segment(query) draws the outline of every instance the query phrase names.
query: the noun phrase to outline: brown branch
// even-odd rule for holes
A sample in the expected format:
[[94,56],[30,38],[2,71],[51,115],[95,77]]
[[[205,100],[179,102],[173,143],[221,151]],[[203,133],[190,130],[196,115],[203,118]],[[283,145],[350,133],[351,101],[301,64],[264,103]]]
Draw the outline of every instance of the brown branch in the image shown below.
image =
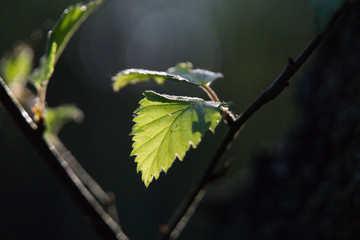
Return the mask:
[[200,192],[205,193],[205,188],[209,182],[213,181],[214,170],[218,164],[221,158],[233,141],[247,120],[258,110],[264,105],[277,97],[289,84],[290,79],[300,68],[319,45],[326,35],[334,25],[339,16],[348,8],[349,4],[344,4],[344,6],[334,15],[325,31],[321,32],[312,40],[295,61],[291,58],[288,59],[288,63],[282,72],[269,88],[263,91],[247,108],[235,121],[228,124],[230,128],[218,148],[201,179],[199,181],[194,187],[188,196],[183,200],[166,225],[162,226],[158,239],[176,239],[180,234],[179,230],[185,228],[183,220],[190,208],[192,212],[195,211],[193,203],[196,202],[196,207],[199,203],[197,197]]
[[49,146],[42,136],[37,126],[33,121],[28,114],[18,102],[13,95],[0,76],[0,98],[1,102],[18,126],[34,147],[43,157],[58,177],[71,193],[86,213],[90,216],[94,223],[94,227],[100,232],[105,239],[114,239],[127,240],[128,238],[122,230],[118,222],[112,217],[109,214],[84,184],[62,155],[54,145]]

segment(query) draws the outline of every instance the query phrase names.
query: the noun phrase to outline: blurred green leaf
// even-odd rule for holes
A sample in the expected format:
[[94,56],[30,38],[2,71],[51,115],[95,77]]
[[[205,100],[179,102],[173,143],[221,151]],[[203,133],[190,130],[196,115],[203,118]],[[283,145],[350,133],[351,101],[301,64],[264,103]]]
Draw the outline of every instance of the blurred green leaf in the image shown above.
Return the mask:
[[208,130],[214,131],[216,127],[222,118],[221,113],[221,109],[222,103],[207,101],[197,98],[163,95],[151,91],[144,92],[145,98],[140,101],[140,107],[134,112],[136,115],[133,120],[136,124],[133,127],[131,134],[133,137],[133,150],[130,156],[136,156],[135,161],[138,163],[137,170],[142,172],[142,178],[147,188],[153,178],[158,179],[159,175],[161,171],[167,172],[177,157],[181,162],[190,147],[196,148],[205,132]]
[[51,77],[53,73],[56,60],[56,57],[57,45],[54,41],[51,46],[53,47],[51,49],[48,55],[42,57],[40,60],[40,64],[39,68],[35,69],[32,74],[31,79],[32,81],[39,90],[43,85],[47,83]]
[[64,125],[69,122],[71,121],[80,122],[83,120],[83,113],[80,109],[73,105],[61,105],[61,106],[54,108],[47,108],[45,112],[46,132],[46,134],[48,134],[56,136]]
[[14,82],[18,82],[20,83],[26,81],[28,76],[31,72],[33,64],[33,52],[31,48],[26,44],[20,44],[14,49],[12,53],[7,55],[1,59],[1,72],[5,82],[9,85]]
[[315,19],[320,29],[322,30],[326,28],[331,18],[334,14],[347,0],[311,0],[312,8],[314,9]]
[[130,84],[134,84],[142,82],[146,82],[153,79],[161,85],[165,80],[171,80],[190,83],[192,84],[201,86],[210,84],[213,81],[224,76],[220,73],[217,73],[202,69],[192,69],[192,65],[189,61],[185,63],[178,63],[174,68],[169,68],[167,72],[156,71],[152,71],[141,69],[129,69],[121,71],[117,75],[113,77],[113,87],[114,91],[118,91],[122,88]]

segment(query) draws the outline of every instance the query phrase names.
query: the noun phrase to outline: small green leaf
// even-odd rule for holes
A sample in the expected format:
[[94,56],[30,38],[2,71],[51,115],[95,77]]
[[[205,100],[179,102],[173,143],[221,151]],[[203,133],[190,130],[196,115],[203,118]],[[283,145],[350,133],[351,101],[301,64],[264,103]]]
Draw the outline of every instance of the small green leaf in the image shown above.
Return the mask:
[[79,4],[69,6],[63,13],[58,21],[55,25],[53,29],[48,33],[48,43],[46,51],[46,54],[51,52],[51,46],[54,41],[58,47],[56,53],[55,62],[57,61],[70,39],[76,31],[92,12],[98,8],[104,1],[102,0],[95,0],[91,1],[87,4],[77,3]]
[[40,64],[39,68],[35,69],[32,74],[31,77],[32,82],[33,82],[38,89],[40,89],[43,85],[47,83],[53,74],[56,58],[57,45],[54,41],[51,46],[52,46],[50,52],[47,56],[43,56],[40,60]]
[[192,69],[193,65],[189,62],[184,62],[186,63],[179,63],[174,67],[168,69],[167,72],[173,74],[173,75],[177,75],[186,79],[191,83],[195,84],[196,85],[209,85],[213,81],[220,78],[223,78],[223,75],[221,73],[213,72],[207,70],[201,69]]
[[314,10],[315,15],[315,19],[320,29],[322,30],[326,28],[331,18],[334,14],[347,0],[312,0],[311,3]]
[[165,80],[171,80],[189,83],[200,86],[205,85],[209,85],[213,81],[224,76],[221,73],[217,73],[202,69],[192,69],[192,65],[189,61],[185,63],[178,63],[174,68],[169,68],[167,72],[156,71],[152,71],[141,69],[131,69],[123,70],[113,77],[113,87],[114,91],[118,91],[122,88],[130,84],[134,84],[142,82],[146,82],[153,79],[161,85]]
[[48,34],[47,44],[44,55],[40,61],[40,66],[33,73],[31,79],[35,84],[38,88],[47,83],[52,75],[56,63],[69,41],[70,39],[76,31],[92,12],[103,3],[103,0],[94,0],[84,5],[81,3],[74,5],[69,6],[63,13],[53,28]]
[[1,72],[3,76],[4,80],[8,85],[14,82],[25,82],[28,76],[31,72],[33,63],[33,52],[31,48],[26,44],[21,44],[16,47],[12,53],[4,57],[1,61]]
[[181,162],[190,147],[196,148],[205,132],[209,129],[213,132],[222,118],[221,113],[221,109],[222,103],[207,101],[200,98],[195,98],[176,96],[172,96],[159,94],[152,91],[144,91],[145,98],[140,101],[140,107],[134,112],[136,115],[133,120],[136,124],[133,127],[131,135],[133,135],[133,150],[130,156],[136,156],[135,161],[137,164],[137,172],[142,171],[142,179],[147,187],[154,177],[157,180],[161,171],[167,172],[177,157]]
[[[128,69],[118,73],[117,75],[112,78],[114,82],[113,83],[113,87],[114,91],[118,91],[125,86],[130,84],[134,84],[142,82],[146,82],[151,80],[154,79],[157,83],[161,84],[165,81],[166,77],[168,79],[172,77],[177,77],[168,74],[164,72],[155,71],[151,71],[140,69]],[[181,79],[178,80],[181,81]]]
[[47,108],[45,112],[46,131],[45,133],[47,134],[56,136],[64,125],[70,121],[72,120],[76,122],[81,122],[83,118],[83,113],[80,109],[73,105],[61,105],[61,106],[54,108]]

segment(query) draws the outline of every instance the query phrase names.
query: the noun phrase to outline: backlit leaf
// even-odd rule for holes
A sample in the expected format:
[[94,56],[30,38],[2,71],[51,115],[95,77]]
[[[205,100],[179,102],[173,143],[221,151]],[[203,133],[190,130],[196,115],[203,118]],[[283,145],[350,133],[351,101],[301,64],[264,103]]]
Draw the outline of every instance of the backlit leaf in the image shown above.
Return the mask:
[[70,121],[80,122],[83,118],[83,113],[80,109],[73,105],[62,105],[55,108],[47,108],[45,112],[46,132],[46,134],[48,134],[56,136],[64,125]]
[[166,80],[171,80],[189,83],[200,86],[209,84],[213,81],[224,76],[220,73],[217,73],[202,69],[192,69],[192,65],[189,61],[185,63],[178,63],[175,67],[169,68],[167,72],[157,71],[152,71],[141,69],[129,69],[121,71],[117,75],[113,77],[113,90],[118,91],[122,88],[130,84],[134,84],[142,82],[146,82],[152,80],[152,79],[161,84]]
[[65,9],[59,20],[57,22],[54,27],[48,34],[48,43],[46,51],[46,54],[51,52],[51,46],[54,41],[58,47],[56,53],[55,61],[57,61],[70,39],[76,31],[92,12],[98,8],[104,1],[102,0],[95,0],[91,1],[87,4],[77,3],[79,4],[69,6],[67,9]]
[[206,101],[200,98],[173,96],[159,94],[152,91],[144,91],[145,98],[140,101],[140,107],[134,112],[136,115],[133,120],[136,124],[133,127],[131,135],[133,135],[133,150],[130,156],[136,156],[135,161],[137,164],[137,171],[142,173],[142,179],[147,187],[154,177],[157,180],[161,171],[167,172],[177,157],[181,162],[190,147],[196,148],[205,132],[209,129],[213,132],[222,118],[221,113],[221,106],[224,104],[210,101]]
[[[125,70],[120,72],[115,76],[112,78],[114,82],[113,83],[113,87],[114,91],[119,91],[119,90],[127,85],[132,84],[149,81],[153,79],[160,84],[164,82],[166,78],[169,79],[173,77],[176,78],[176,76],[174,76],[170,75],[165,72],[156,71],[152,71],[140,69],[127,69]],[[187,81],[184,79],[177,79],[180,81]]]
[[52,47],[49,54],[48,54],[40,59],[40,66],[32,72],[31,79],[32,81],[39,90],[43,85],[47,83],[51,77],[53,73],[56,59],[57,44],[53,41]]
[[223,75],[221,73],[213,72],[203,69],[192,69],[193,65],[189,62],[184,62],[186,63],[180,63],[178,64],[174,67],[168,69],[167,72],[172,74],[177,75],[186,79],[191,83],[195,84],[196,85],[207,85],[211,83],[213,81],[220,78],[223,78]]
[[5,56],[1,61],[1,72],[4,79],[7,84],[10,84],[14,82],[25,82],[28,76],[31,72],[33,63],[33,51],[28,45],[24,44],[19,44],[14,50],[11,54]]
[[41,59],[39,68],[35,70],[31,78],[31,79],[35,84],[37,86],[42,86],[48,82],[54,70],[55,65],[60,56],[70,39],[76,31],[92,12],[103,3],[103,0],[94,0],[84,5],[81,3],[74,5],[69,6],[63,13],[53,28],[48,34],[47,44],[44,55]]

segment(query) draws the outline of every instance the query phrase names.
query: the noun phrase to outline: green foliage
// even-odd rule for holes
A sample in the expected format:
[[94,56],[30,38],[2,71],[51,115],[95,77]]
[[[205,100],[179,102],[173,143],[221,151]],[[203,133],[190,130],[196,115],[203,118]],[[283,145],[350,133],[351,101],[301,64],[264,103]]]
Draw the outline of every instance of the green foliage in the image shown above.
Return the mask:
[[[137,170],[142,172],[142,178],[147,188],[153,179],[158,179],[161,171],[167,172],[177,157],[181,162],[189,149],[191,144],[195,149],[205,132],[209,129],[213,131],[222,118],[222,108],[225,104],[219,102],[207,101],[197,98],[163,95],[150,91],[144,92],[145,98],[140,101],[140,106],[135,112],[136,115],[133,120],[136,123],[132,129],[133,141],[134,141],[131,156],[136,156],[135,161],[138,163]],[[190,62],[180,63],[164,72],[158,71],[152,71],[141,69],[129,69],[119,72],[113,79],[113,90],[117,91],[130,84],[134,84],[154,80],[160,84],[166,80],[170,80],[189,83],[203,88],[204,91],[213,93],[209,86],[213,80],[224,77],[221,73],[217,73],[202,69],[194,69]]]
[[38,97],[36,105],[32,109],[34,114],[34,118],[37,122],[41,122],[44,118],[46,95],[47,85],[54,71],[55,64],[72,36],[89,15],[102,4],[105,0],[94,0],[85,5],[81,3],[70,6],[66,9],[64,11],[60,18],[53,28],[48,34],[47,44],[44,56],[40,60],[40,66],[35,70],[34,70],[30,79],[37,89],[38,91]]
[[201,86],[206,85],[210,85],[212,81],[217,80],[215,79],[223,78],[223,76],[221,73],[213,72],[207,70],[201,69],[192,69],[193,65],[189,62],[184,62],[186,63],[180,63],[178,64],[174,67],[168,69],[168,72],[174,75],[176,75],[184,78],[190,83]]
[[138,163],[137,170],[142,172],[142,179],[147,187],[154,177],[157,180],[161,171],[167,172],[177,157],[181,162],[189,149],[190,145],[196,148],[205,132],[208,130],[214,131],[216,127],[222,118],[221,113],[221,109],[222,103],[212,102],[197,98],[164,95],[149,91],[144,92],[145,98],[140,101],[140,107],[134,112],[136,115],[133,120],[136,124],[133,127],[131,135],[133,135],[133,150],[130,156],[136,156],[135,161]]
[[312,0],[311,3],[314,10],[316,20],[320,29],[325,29],[329,22],[329,21],[333,15],[347,0]]
[[5,82],[9,85],[14,82],[23,83],[26,81],[28,76],[31,72],[33,64],[33,51],[27,44],[21,44],[16,47],[12,53],[8,55],[1,59],[1,66],[0,64],[1,72]]
[[48,44],[45,55],[49,53],[53,50],[51,44],[56,43],[58,47],[56,52],[55,61],[56,62],[60,56],[70,39],[76,31],[92,12],[98,8],[104,1],[102,0],[95,0],[83,5],[82,3],[78,3],[75,5],[70,6],[66,9],[64,11],[62,15],[54,27],[52,31],[49,32],[48,37]]
[[38,89],[42,88],[50,79],[53,73],[56,61],[56,58],[57,46],[56,42],[53,42],[51,46],[50,52],[45,56],[43,56],[40,60],[40,67],[34,70],[31,77],[32,82],[34,83],[37,88]]
[[73,105],[61,105],[61,106],[54,108],[47,108],[45,112],[46,132],[44,133],[51,135],[56,136],[64,125],[65,124],[72,120],[78,122],[82,121],[83,117],[83,112],[75,106]]
[[[140,69],[128,69],[120,72],[115,76],[112,78],[114,82],[113,83],[113,87],[114,91],[119,91],[119,90],[127,85],[150,81],[150,80],[154,79],[157,83],[161,84],[164,82],[165,78],[170,79],[173,77],[175,78],[177,77],[166,73],[167,72],[152,71]],[[180,81],[183,79],[177,79]]]
[[189,83],[200,86],[205,85],[209,85],[213,81],[224,76],[220,73],[217,73],[202,69],[192,69],[192,65],[189,61],[185,63],[180,63],[173,67],[168,69],[167,72],[156,71],[152,71],[140,69],[129,69],[121,71],[117,75],[113,77],[113,90],[117,91],[129,84],[134,84],[142,82],[146,82],[154,79],[157,83],[162,84],[166,80],[171,80]]
[[93,11],[103,3],[103,0],[96,0],[84,5],[81,3],[74,5],[69,6],[63,13],[58,21],[53,28],[48,34],[47,45],[44,56],[41,59],[39,68],[35,70],[32,76],[32,80],[38,88],[42,86],[47,84],[54,70],[54,67],[61,54],[72,36],[80,26]]

